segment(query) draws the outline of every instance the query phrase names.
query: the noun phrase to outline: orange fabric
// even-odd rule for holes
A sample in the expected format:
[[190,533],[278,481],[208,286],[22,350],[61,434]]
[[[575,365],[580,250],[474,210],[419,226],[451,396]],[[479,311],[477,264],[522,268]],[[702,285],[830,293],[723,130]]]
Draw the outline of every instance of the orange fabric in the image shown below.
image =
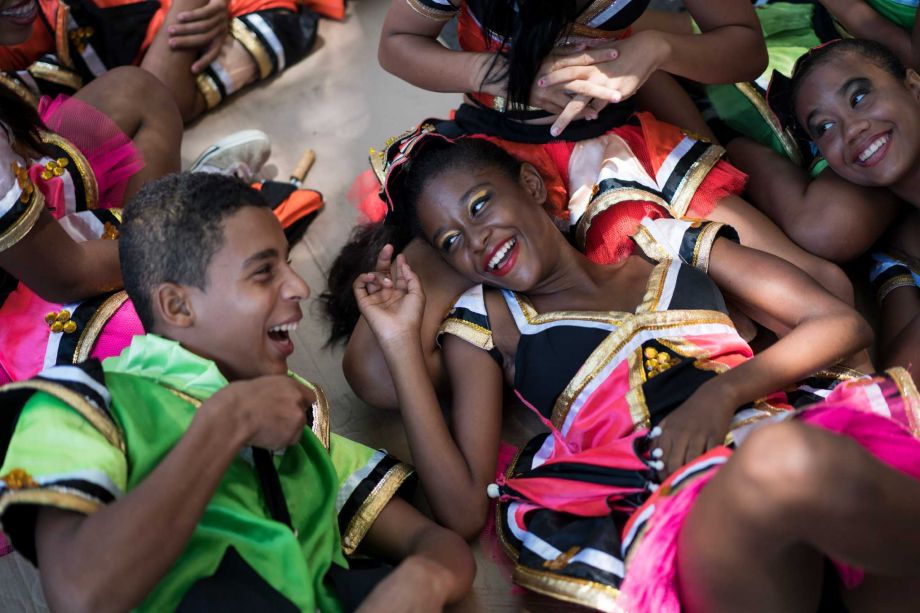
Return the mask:
[[345,0],[302,0],[304,6],[320,15],[337,20],[343,20],[345,16]]
[[[11,46],[0,46],[0,70],[7,71],[24,70],[42,55],[54,51],[55,45],[53,34],[41,19],[36,19],[31,36],[27,41],[19,45]],[[42,13],[49,23],[53,24],[59,0],[39,0],[39,6]]]
[[[321,194],[316,191],[308,189],[296,189],[281,203],[273,209],[273,213],[285,229],[292,225],[296,222],[322,207],[324,203]],[[254,189],[261,191],[262,187],[262,183],[256,182],[251,185]]]

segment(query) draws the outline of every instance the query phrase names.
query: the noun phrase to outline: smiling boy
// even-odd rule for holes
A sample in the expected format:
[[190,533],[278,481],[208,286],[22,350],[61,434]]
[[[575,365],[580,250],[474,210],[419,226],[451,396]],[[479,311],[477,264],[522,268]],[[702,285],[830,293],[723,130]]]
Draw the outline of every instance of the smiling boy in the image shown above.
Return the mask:
[[437,609],[467,592],[474,572],[471,554],[460,538],[430,521],[394,495],[412,470],[393,458],[329,433],[327,407],[321,389],[288,373],[286,361],[294,349],[290,335],[302,317],[300,305],[310,290],[287,262],[288,248],[282,229],[257,192],[229,178],[209,174],[172,175],[146,186],[126,210],[119,243],[126,288],[149,335],[138,337],[118,358],[47,370],[35,379],[6,386],[0,416],[0,451],[5,455],[0,473],[0,518],[16,549],[39,565],[48,603],[59,610],[212,610],[335,611],[345,607],[330,583],[342,581],[345,557],[357,548],[398,564],[370,593],[363,605],[370,610]]

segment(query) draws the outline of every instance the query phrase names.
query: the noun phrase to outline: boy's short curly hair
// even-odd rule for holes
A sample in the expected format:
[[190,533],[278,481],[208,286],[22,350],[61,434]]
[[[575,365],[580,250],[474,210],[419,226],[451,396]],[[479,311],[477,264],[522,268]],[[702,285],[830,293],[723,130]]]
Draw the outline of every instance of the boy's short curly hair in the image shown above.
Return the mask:
[[151,298],[153,290],[160,284],[169,282],[205,289],[208,282],[208,268],[213,256],[223,244],[223,221],[245,207],[269,207],[259,192],[239,180],[218,174],[186,172],[168,175],[145,185],[126,205],[119,238],[120,260],[125,287],[146,331],[153,331],[155,322]]

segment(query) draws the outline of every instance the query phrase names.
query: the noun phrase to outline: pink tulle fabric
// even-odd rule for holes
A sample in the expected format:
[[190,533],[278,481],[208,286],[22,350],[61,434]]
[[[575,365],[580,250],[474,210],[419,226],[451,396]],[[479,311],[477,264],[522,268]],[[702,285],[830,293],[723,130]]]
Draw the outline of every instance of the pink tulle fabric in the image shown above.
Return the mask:
[[[128,136],[106,115],[94,107],[76,98],[61,95],[53,99],[44,96],[39,103],[39,115],[49,130],[65,138],[77,148],[87,160],[94,173],[99,188],[99,208],[113,208],[123,206],[125,189],[130,178],[145,166],[142,156]],[[56,177],[47,182],[50,188],[42,190],[50,207],[57,208],[58,199],[49,200],[49,195],[63,194],[60,187],[62,180]],[[58,187],[50,187],[57,182]]]
[[[907,406],[913,399],[899,397],[893,382],[887,380],[882,385],[893,419],[871,412],[866,386],[856,383],[838,386],[824,402],[812,406],[797,417],[799,421],[851,438],[881,461],[899,471],[920,481],[920,443],[912,432],[916,427],[909,416],[916,414],[917,408]],[[656,508],[648,529],[629,564],[625,580],[621,587],[619,605],[632,613],[678,613],[681,609],[676,574],[677,543],[681,527],[696,499],[707,483],[719,473],[716,469],[701,476],[671,497],[654,497],[647,504],[655,504]],[[865,576],[861,569],[834,562],[846,589],[858,587]],[[727,449],[721,448],[709,453],[729,453]]]

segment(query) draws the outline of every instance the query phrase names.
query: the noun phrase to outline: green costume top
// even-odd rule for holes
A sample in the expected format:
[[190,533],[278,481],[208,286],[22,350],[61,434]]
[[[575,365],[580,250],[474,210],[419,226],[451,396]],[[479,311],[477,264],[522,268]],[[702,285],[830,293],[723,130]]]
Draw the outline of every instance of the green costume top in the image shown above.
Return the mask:
[[[4,454],[0,476],[0,519],[15,548],[35,562],[34,519],[39,506],[49,506],[89,514],[135,488],[158,464],[186,432],[200,403],[228,384],[214,363],[183,349],[178,343],[152,335],[138,336],[121,355],[104,361],[48,369],[33,379],[0,387],[0,454]],[[232,461],[181,556],[138,608],[153,611],[175,610],[207,586],[210,594],[225,592],[215,581],[239,589],[241,583],[270,610],[337,611],[341,606],[324,580],[331,565],[348,566],[344,555],[354,551],[379,513],[413,471],[388,455],[330,433],[327,406],[321,389],[304,382],[316,391],[312,430],[305,430],[300,442],[273,458],[293,529],[273,519],[253,459],[253,449],[246,448]]]

